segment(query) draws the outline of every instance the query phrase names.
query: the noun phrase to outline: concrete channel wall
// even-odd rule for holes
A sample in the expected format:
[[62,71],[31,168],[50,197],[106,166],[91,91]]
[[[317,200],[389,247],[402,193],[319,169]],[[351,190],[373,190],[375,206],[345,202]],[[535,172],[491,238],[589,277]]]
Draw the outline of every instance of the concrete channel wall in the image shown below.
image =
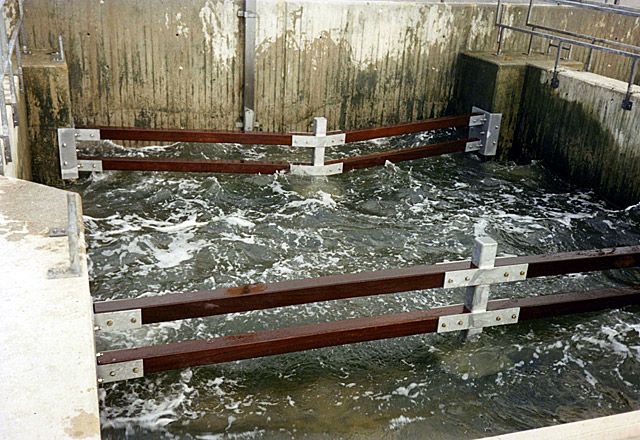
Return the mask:
[[[327,116],[330,129],[349,129],[439,116],[446,112],[452,96],[458,55],[461,51],[487,51],[496,49],[495,4],[402,1],[320,0],[289,1],[259,0],[257,14],[256,117],[263,131],[307,130],[313,116]],[[31,48],[49,50],[57,48],[57,35],[62,34],[69,68],[73,116],[77,124],[126,126],[234,129],[240,119],[242,103],[243,26],[237,12],[243,8],[241,0],[91,0],[25,0],[27,40]],[[580,31],[587,29],[600,35],[640,45],[640,20],[554,6],[539,6],[533,15],[534,21]],[[596,55],[594,71],[619,79],[628,77],[628,64],[615,57]],[[527,47],[528,37],[506,33],[505,51],[522,51]],[[525,23],[525,4],[508,6],[504,22]],[[536,41],[536,49],[542,50],[543,41]],[[583,51],[575,51],[578,58],[584,57]]]
[[559,87],[551,88],[553,62],[541,57],[529,57],[519,54],[505,54],[499,57],[492,53],[467,53],[460,56],[460,72],[455,100],[458,106],[464,107],[474,102],[491,111],[503,113],[499,154],[501,160],[511,159],[521,163],[534,159],[542,160],[551,168],[577,185],[592,187],[601,195],[618,205],[627,206],[640,202],[640,86],[633,86],[631,98],[633,105],[631,111],[621,108],[627,91],[627,83],[584,71],[580,63],[564,62],[558,73]]

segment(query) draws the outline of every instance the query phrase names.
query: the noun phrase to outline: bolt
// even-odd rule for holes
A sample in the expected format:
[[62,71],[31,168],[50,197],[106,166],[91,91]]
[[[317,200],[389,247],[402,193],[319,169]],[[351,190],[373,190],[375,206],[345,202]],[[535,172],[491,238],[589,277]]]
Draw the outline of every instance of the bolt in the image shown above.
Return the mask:
[[133,373],[137,374],[140,371],[138,367],[134,367],[133,369]]
[[515,320],[517,316],[515,315],[517,314],[512,314],[511,318]]
[[102,378],[98,378],[97,381],[100,385],[101,384],[104,382],[104,379]]
[[81,135],[77,132],[75,132],[75,137],[79,137]]
[[449,279],[448,282],[449,283],[453,283],[453,279]]
[[96,357],[100,357],[103,356],[103,353],[99,352],[97,354],[96,352]]
[[113,325],[113,321],[111,320],[107,320],[106,322],[107,326],[111,326]]
[[497,125],[496,124],[495,129],[499,129],[499,125]]
[[100,327],[98,326],[94,326],[94,331],[99,331],[100,329]]
[[465,278],[465,281],[469,281],[470,279],[467,275]]
[[446,328],[446,323],[442,323],[441,326],[441,327]]
[[131,323],[135,324],[137,321],[138,320],[134,317],[133,316],[130,320]]
[[95,170],[96,167],[95,163],[94,165],[93,163],[92,168],[94,168]]
[[505,272],[504,275],[505,278],[508,278],[509,277],[509,273],[507,272]]
[[65,166],[69,164],[67,163],[69,162],[65,161],[63,163]]
[[523,276],[525,275],[525,271],[520,271],[520,275]]
[[493,141],[493,145],[496,145],[497,143],[497,141]]
[[62,145],[63,147],[67,147],[67,143],[63,143]]
[[110,373],[109,373],[111,377],[115,377],[116,376],[116,372],[114,371],[110,371]]
[[459,320],[458,323],[459,326],[462,326],[463,325],[463,321],[461,320]]
[[94,137],[94,134],[92,133],[91,132],[90,137]]
[[501,317],[499,316],[497,316],[496,319],[496,321],[501,321]]

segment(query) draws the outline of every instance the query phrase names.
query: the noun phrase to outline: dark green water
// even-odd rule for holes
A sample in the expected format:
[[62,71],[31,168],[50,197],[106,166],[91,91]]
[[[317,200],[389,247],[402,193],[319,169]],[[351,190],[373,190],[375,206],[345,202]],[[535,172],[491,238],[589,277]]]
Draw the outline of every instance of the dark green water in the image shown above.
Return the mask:
[[[93,296],[102,300],[415,265],[470,258],[474,235],[486,233],[499,241],[499,255],[525,255],[635,244],[640,241],[638,209],[618,210],[588,191],[571,188],[539,164],[518,166],[479,161],[475,156],[458,154],[347,173],[327,180],[284,176],[185,175],[174,173],[110,173],[81,180],[76,187],[83,197]],[[479,437],[637,409],[640,405],[640,308],[631,308],[545,320],[486,330],[478,341],[461,345],[456,335],[428,335],[373,342],[183,370],[105,386],[100,394],[104,438],[183,438],[190,439],[247,438],[415,438],[454,439]],[[138,331],[98,337],[98,350],[212,337],[298,324],[423,309],[462,301],[464,291],[439,289],[290,307],[148,326]],[[492,288],[492,298],[521,297],[628,284],[638,280],[634,272],[613,271],[534,280]],[[178,145],[144,151],[144,155],[263,158],[268,154],[284,157],[285,151],[255,147]],[[352,152],[389,148],[389,144],[381,142],[350,147]],[[392,140],[392,146],[422,142],[419,136]]]

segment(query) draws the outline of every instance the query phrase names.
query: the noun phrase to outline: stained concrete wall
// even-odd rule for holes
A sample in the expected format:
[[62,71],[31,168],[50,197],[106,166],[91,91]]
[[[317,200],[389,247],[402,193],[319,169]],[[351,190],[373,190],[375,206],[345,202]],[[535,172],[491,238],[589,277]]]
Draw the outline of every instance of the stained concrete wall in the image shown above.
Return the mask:
[[[621,108],[628,87],[625,82],[580,70],[580,63],[564,63],[559,70],[559,88],[550,87],[553,65],[549,60],[517,54],[506,54],[499,57],[492,53],[469,53],[461,55],[461,66],[456,93],[458,105],[478,102],[490,111],[504,113],[498,154],[500,158],[524,162],[538,158],[575,184],[594,188],[602,196],[619,205],[627,206],[640,202],[640,86],[634,86],[632,95],[633,107],[631,111]],[[477,81],[487,86],[481,89]]]
[[558,89],[552,89],[549,85],[552,74],[547,70],[528,66],[514,143],[514,147],[523,158],[543,159],[546,164],[576,184],[595,188],[601,195],[619,205],[625,206],[640,203],[640,86],[635,86],[632,98],[634,105],[630,112],[621,108],[627,86],[624,82],[603,77],[592,73],[567,70],[559,74],[560,85]]
[[[465,50],[494,50],[496,45],[495,6],[488,4],[435,3],[408,1],[302,1],[264,0],[258,1],[256,94],[258,122],[263,130],[306,130],[313,115],[328,116],[330,127],[346,129],[439,116],[445,112],[452,97],[458,52]],[[26,28],[30,46],[45,49],[57,47],[57,34],[63,35],[68,60],[74,117],[77,124],[232,129],[241,116],[241,106],[243,29],[237,13],[243,5],[241,0],[94,0],[26,0]],[[640,20],[542,5],[533,16],[537,22],[591,30],[599,34],[640,44]],[[625,65],[608,57],[595,57],[594,70],[619,78],[627,76]],[[523,23],[526,6],[513,4],[506,10],[505,22]],[[529,38],[506,32],[506,50],[524,50]],[[542,41],[536,41],[536,47],[542,50]]]

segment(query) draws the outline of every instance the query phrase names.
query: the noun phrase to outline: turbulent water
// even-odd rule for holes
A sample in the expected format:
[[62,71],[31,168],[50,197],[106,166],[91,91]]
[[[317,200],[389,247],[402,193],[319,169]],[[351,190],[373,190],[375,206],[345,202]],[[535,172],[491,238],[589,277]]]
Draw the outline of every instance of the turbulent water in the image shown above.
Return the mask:
[[[351,172],[324,180],[283,175],[254,176],[163,173],[110,173],[81,180],[75,188],[82,194],[94,299],[104,300],[416,265],[469,258],[475,235],[488,234],[499,242],[499,255],[527,255],[635,244],[640,241],[639,209],[615,209],[589,191],[572,188],[540,164],[524,166],[483,162],[473,155],[458,154]],[[104,438],[116,438],[283,438],[473,438],[637,409],[640,402],[640,308],[630,308],[551,319],[486,330],[478,341],[462,344],[456,335],[426,335],[372,342],[182,370],[104,386],[100,398]],[[463,290],[438,289],[321,303],[146,326],[140,330],[98,337],[98,350],[214,337],[283,326],[415,310],[462,302]],[[521,297],[637,283],[635,272],[612,271],[537,279],[492,288],[493,298]],[[285,157],[288,151],[275,148],[181,144],[127,151],[112,145],[114,154],[258,159]],[[345,154],[423,143],[432,135],[353,145]]]

